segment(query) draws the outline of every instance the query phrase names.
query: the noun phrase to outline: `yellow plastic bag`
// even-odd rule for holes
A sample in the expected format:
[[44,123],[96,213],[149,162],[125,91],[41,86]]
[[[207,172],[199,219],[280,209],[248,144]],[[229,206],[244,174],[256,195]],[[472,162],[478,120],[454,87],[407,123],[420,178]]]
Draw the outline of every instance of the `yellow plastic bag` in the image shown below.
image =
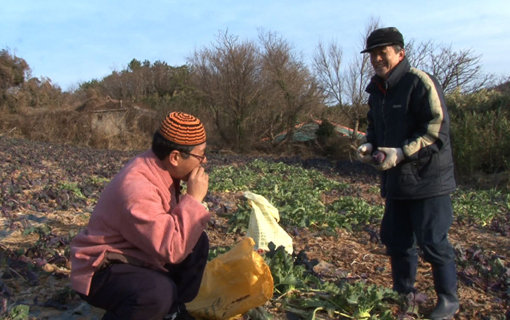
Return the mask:
[[247,191],[244,194],[252,208],[247,232],[246,236],[253,238],[256,244],[257,249],[269,250],[268,245],[272,241],[276,247],[283,246],[289,254],[293,253],[292,237],[278,224],[279,220],[279,212],[267,199],[260,195]]
[[272,297],[274,288],[273,279],[269,268],[262,257],[254,249],[254,243],[253,239],[246,237],[234,247],[225,253],[208,262],[205,269],[199,292],[196,298],[186,305],[187,310],[194,316],[198,318],[220,320],[233,318],[263,304]]

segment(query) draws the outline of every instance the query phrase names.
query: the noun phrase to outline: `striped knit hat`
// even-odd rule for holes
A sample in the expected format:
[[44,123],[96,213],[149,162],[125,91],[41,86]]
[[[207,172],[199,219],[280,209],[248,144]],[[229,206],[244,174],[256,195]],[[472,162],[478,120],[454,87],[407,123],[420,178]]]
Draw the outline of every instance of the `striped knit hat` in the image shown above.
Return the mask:
[[179,145],[194,146],[206,142],[206,132],[200,120],[192,115],[181,112],[170,112],[160,124],[159,133],[166,139]]

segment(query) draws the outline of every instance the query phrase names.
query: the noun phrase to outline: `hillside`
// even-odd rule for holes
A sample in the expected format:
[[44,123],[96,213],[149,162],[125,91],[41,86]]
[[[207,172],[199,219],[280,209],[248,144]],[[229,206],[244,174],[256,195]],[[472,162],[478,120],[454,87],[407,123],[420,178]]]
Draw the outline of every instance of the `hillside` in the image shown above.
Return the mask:
[[[0,182],[1,188],[0,267],[1,317],[15,305],[29,306],[31,319],[100,319],[101,312],[83,303],[69,288],[69,241],[85,225],[103,187],[135,152],[126,152],[81,148],[0,137]],[[509,316],[510,270],[510,242],[507,226],[482,225],[456,218],[450,235],[457,253],[461,310],[456,319],[504,319]],[[377,224],[369,224],[360,229],[338,229],[333,233],[310,228],[291,227],[287,230],[293,237],[295,252],[304,251],[310,260],[317,259],[313,270],[322,280],[355,282],[362,281],[388,288],[392,285],[389,263],[377,235]],[[377,192],[377,174],[370,168],[359,164],[346,162],[333,162],[323,159],[301,159],[297,158],[271,159],[267,161],[282,161],[293,166],[316,169],[329,178],[341,182],[348,187],[335,192],[324,194],[324,202],[331,202],[342,196],[350,196],[365,200],[369,204],[383,204]],[[213,219],[208,229],[212,249],[231,246],[242,238],[243,232],[228,232],[228,220],[243,202],[240,192],[211,191],[206,199],[213,214]],[[429,297],[419,310],[425,314],[431,309],[433,295],[431,269],[427,264],[419,263],[418,289]],[[242,167],[255,158],[226,154],[210,154],[207,167],[209,171],[221,166]],[[284,311],[282,302],[276,296],[263,307],[277,319],[298,319],[296,316]],[[506,214],[510,218],[507,203]],[[320,319],[328,319],[324,313]]]

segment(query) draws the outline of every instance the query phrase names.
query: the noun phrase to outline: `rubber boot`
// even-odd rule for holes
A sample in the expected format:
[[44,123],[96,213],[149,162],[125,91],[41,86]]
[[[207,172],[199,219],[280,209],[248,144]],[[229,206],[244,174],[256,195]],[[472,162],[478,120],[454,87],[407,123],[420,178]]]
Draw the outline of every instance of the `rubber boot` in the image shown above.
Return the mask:
[[398,319],[412,319],[418,315],[418,301],[416,301],[415,296],[416,291],[414,287],[418,261],[416,255],[409,255],[407,256],[392,256],[390,257],[392,271],[393,285],[393,290],[401,295],[402,305],[401,305]]
[[392,273],[393,283],[393,290],[401,294],[407,295],[408,293],[415,292],[414,286],[416,275],[418,262],[418,258],[414,254],[409,256],[391,256],[390,260],[391,262]]
[[435,289],[438,299],[435,309],[432,312],[429,317],[433,320],[452,319],[459,309],[459,300],[457,294],[457,282],[456,267],[454,261],[445,265],[432,265],[433,276],[434,280]]

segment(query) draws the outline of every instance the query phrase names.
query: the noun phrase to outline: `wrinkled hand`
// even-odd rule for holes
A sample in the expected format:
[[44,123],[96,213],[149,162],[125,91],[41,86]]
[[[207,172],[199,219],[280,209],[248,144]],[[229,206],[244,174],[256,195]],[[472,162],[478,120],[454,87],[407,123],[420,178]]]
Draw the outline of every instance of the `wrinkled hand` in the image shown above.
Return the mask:
[[371,156],[373,149],[373,147],[371,143],[365,143],[361,145],[360,145],[357,150],[357,156],[358,160],[365,163],[369,163],[372,162],[372,156]]
[[187,183],[187,193],[197,200],[197,201],[202,202],[206,195],[208,190],[208,185],[209,177],[202,166],[198,166],[192,170],[189,176]]
[[380,165],[376,166],[376,168],[382,171],[390,169],[396,166],[400,162],[404,159],[404,155],[402,149],[400,148],[396,148],[378,147],[378,150],[385,153],[386,155],[385,159]]

